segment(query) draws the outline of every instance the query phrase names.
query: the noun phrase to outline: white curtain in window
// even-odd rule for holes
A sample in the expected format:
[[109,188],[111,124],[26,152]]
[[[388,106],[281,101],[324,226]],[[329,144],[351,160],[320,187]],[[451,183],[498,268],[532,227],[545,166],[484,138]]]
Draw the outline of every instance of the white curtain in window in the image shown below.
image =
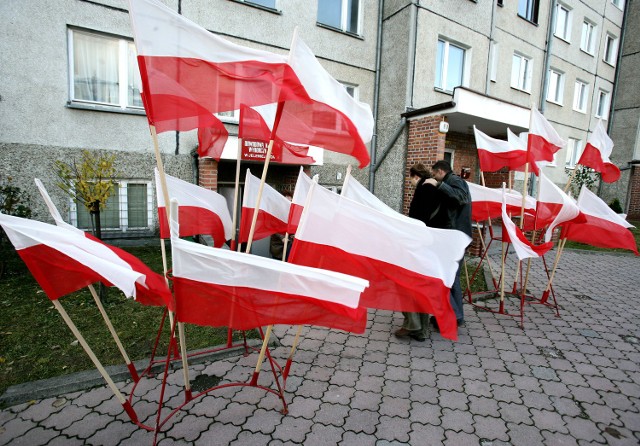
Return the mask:
[[79,32],[73,32],[74,52],[74,99],[113,104],[119,104],[118,65],[119,41],[99,36],[93,36]]

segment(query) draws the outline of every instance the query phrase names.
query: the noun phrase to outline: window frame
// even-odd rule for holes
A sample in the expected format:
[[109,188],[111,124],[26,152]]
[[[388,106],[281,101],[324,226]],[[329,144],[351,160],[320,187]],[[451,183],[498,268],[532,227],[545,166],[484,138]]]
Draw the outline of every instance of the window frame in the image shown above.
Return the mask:
[[[582,113],[587,114],[587,108],[589,88],[589,84],[577,78],[575,82],[574,91],[573,110]],[[583,102],[583,104],[580,103]]]
[[[563,107],[564,93],[565,73],[559,70],[554,68],[549,68],[549,75],[547,81],[547,90],[546,101]],[[554,74],[558,76],[558,80],[556,84],[555,94],[553,98],[550,98],[551,90],[551,81]]]
[[603,120],[608,120],[610,101],[609,97],[610,93],[607,91],[600,88],[598,92],[595,108],[594,116]]
[[[330,24],[319,21],[319,14],[320,2],[323,0],[318,0],[318,7],[316,11],[316,24],[320,26],[341,32],[353,36],[362,36],[363,8],[362,10],[363,0],[341,0],[340,23],[340,28]],[[357,2],[358,6],[357,8],[358,12],[357,23],[355,32],[348,29],[349,25],[348,21],[349,1]]]
[[[538,25],[539,11],[540,0],[518,0],[517,11],[518,16],[527,21],[533,24]],[[520,13],[521,6],[522,2],[526,2],[524,8],[526,10],[524,15]]]
[[256,2],[260,0],[230,0],[238,3],[242,3],[244,4],[271,12],[280,12],[280,9],[278,9],[279,4],[279,0],[273,0],[274,7],[263,5]]
[[[510,86],[515,89],[521,91],[528,93],[531,93],[532,78],[533,68],[533,58],[527,56],[518,52],[514,52],[512,59],[512,68]],[[516,57],[520,59],[519,66],[518,79],[518,85],[513,84],[515,65],[515,61]],[[526,61],[526,66],[523,72],[522,61]],[[522,89],[520,85],[520,84],[522,84]]]
[[[448,94],[452,94],[454,89],[458,86],[466,86],[467,80],[467,72],[469,64],[468,56],[470,48],[456,41],[450,40],[444,37],[439,36],[436,43],[436,56],[439,51],[438,47],[440,42],[444,43],[443,55],[440,68],[437,63],[438,58],[436,57],[436,67],[434,83],[434,88],[438,91],[443,92]],[[460,84],[455,86],[450,90],[447,89],[447,85],[449,54],[450,45],[463,51],[462,66],[460,76]],[[441,85],[437,85],[438,71],[441,70]]]
[[[559,38],[564,41],[570,43],[571,39],[572,23],[572,11],[569,7],[562,3],[558,2],[556,5],[556,11],[554,29],[554,36]],[[559,14],[561,10],[565,12],[564,28],[564,32],[562,34],[558,34]]]
[[[140,105],[129,105],[128,89],[129,91],[130,50],[134,50],[134,55],[136,55],[136,49],[133,39],[89,29],[74,27],[67,27],[68,74],[68,105],[80,108],[95,108],[106,111],[127,112],[139,114],[144,113],[144,106],[140,100]],[[76,33],[98,38],[107,39],[117,42],[118,48],[118,103],[113,103],[75,97],[75,43],[74,36]],[[139,92],[143,89],[139,69],[137,63],[137,57],[134,57],[135,67],[133,70],[134,80],[132,87]]]
[[[584,52],[592,56],[595,55],[595,47],[597,32],[597,25],[591,21],[585,18],[582,25],[581,34],[580,49]],[[590,27],[590,31],[589,36],[586,43],[586,48],[583,46],[585,42],[585,25]]]
[[[111,234],[133,232],[139,233],[142,232],[152,232],[154,229],[154,211],[156,208],[154,202],[152,183],[150,180],[126,179],[114,180],[117,183],[114,192],[118,197],[118,220],[119,224],[118,228],[110,227],[101,227],[102,231]],[[147,222],[147,226],[139,227],[129,227],[128,223],[129,219],[128,200],[128,186],[131,184],[141,184],[146,185]],[[78,208],[80,205],[74,199],[70,198],[69,204],[70,222],[73,226],[78,228]]]
[[611,0],[611,3],[617,8],[622,11],[624,10],[624,0]]
[[577,163],[581,156],[584,149],[584,145],[582,140],[576,138],[568,137],[567,142],[567,147],[565,157],[565,169],[575,169]]
[[603,54],[603,61],[608,64],[615,67],[618,53],[618,38],[611,33],[607,32],[605,35],[605,42]]

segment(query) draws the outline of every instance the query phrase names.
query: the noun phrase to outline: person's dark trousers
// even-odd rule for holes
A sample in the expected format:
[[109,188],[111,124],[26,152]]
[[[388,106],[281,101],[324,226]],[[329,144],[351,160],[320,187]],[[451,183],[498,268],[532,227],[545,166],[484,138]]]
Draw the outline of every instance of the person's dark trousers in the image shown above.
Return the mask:
[[461,285],[460,281],[461,267],[460,263],[456,273],[454,282],[451,289],[450,297],[450,301],[452,306],[458,322],[464,321],[464,317],[463,302]]

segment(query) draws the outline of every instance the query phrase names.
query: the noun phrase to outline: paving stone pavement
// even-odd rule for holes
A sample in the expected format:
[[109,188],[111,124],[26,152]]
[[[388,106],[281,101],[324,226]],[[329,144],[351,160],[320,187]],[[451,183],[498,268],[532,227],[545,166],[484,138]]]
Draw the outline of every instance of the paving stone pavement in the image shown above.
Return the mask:
[[[639,286],[640,257],[566,250],[563,255],[555,279],[555,292],[560,308],[560,318],[547,306],[527,304],[523,330],[517,318],[500,315],[465,304],[466,326],[460,329],[458,342],[445,340],[433,332],[425,342],[395,338],[392,333],[402,324],[402,314],[370,310],[366,333],[357,335],[305,326],[286,387],[287,415],[281,414],[282,403],[275,395],[256,388],[232,387],[215,391],[188,404],[166,423],[157,439],[159,445],[185,444],[206,445],[397,445],[401,444],[422,445],[636,445],[640,443],[640,298]],[[135,427],[105,385],[88,391],[76,392],[6,408],[0,412],[0,445],[128,445],[153,444],[153,433]],[[191,380],[200,375],[219,376],[223,382],[250,380],[257,354],[190,366]],[[158,377],[146,380],[135,392],[134,407],[143,422],[153,424],[160,385]],[[164,414],[184,401],[180,386],[182,372],[177,370],[169,377]],[[284,363],[295,335],[295,327],[275,327],[282,345],[272,350],[275,358]],[[546,281],[540,262],[532,262],[527,289],[539,297]],[[268,386],[275,384],[267,366],[260,375],[260,384]],[[516,264],[510,258],[506,284],[512,283]],[[507,297],[506,310],[517,311],[519,302]],[[124,392],[132,388],[130,381],[117,384]],[[497,309],[496,300],[485,303]]]

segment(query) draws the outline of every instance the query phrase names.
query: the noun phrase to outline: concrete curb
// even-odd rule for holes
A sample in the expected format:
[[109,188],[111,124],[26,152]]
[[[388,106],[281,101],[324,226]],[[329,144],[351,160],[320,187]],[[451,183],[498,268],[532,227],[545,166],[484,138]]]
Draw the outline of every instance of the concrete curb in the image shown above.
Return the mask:
[[[6,407],[24,403],[30,401],[53,397],[68,393],[86,390],[106,384],[97,369],[93,369],[62,376],[14,385],[8,388],[0,397],[0,407]],[[244,345],[228,349],[199,355],[189,359],[189,365],[211,362],[242,354],[244,350]],[[120,365],[106,366],[105,369],[114,382],[120,382],[130,380],[131,376],[129,371],[125,364]],[[134,362],[135,367],[139,374],[148,367],[150,359],[143,359]],[[258,339],[247,339],[247,345],[251,348],[259,348],[263,343]],[[164,370],[164,362],[152,366],[151,371],[157,373]],[[279,341],[273,333],[269,344],[271,348],[279,346]],[[195,354],[224,346],[219,346],[191,351],[188,355]],[[174,360],[170,365],[172,370],[182,367],[182,363]],[[159,357],[155,360],[163,360],[167,357]]]

